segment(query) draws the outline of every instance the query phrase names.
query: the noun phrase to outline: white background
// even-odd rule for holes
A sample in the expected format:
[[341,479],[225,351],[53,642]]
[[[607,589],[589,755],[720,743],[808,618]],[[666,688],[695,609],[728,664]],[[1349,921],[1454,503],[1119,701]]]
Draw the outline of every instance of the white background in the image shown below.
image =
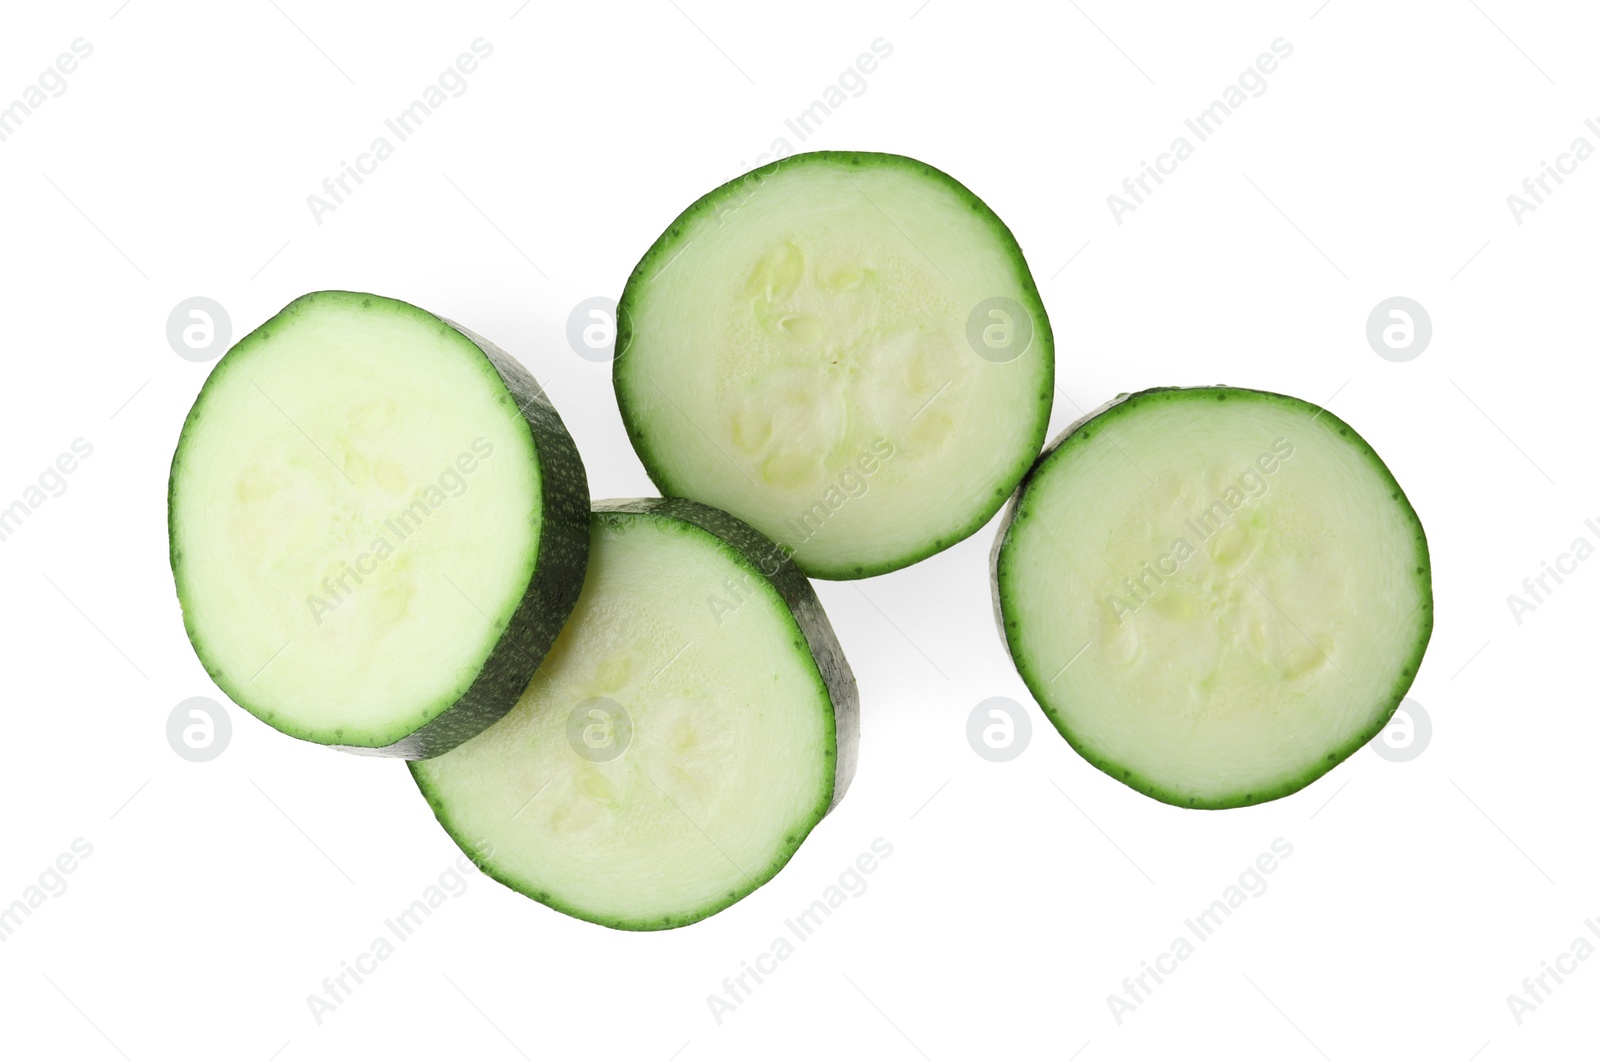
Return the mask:
[[[1600,560],[1586,563],[1518,625],[1505,600],[1600,516],[1593,480],[1595,247],[1600,161],[1587,162],[1519,226],[1505,199],[1600,117],[1594,13],[1582,5],[1344,0],[1214,5],[818,3],[777,8],[731,2],[360,4],[101,2],[13,7],[0,34],[0,106],[82,36],[94,53],[0,148],[0,289],[5,319],[0,505],[11,503],[79,436],[94,453],[0,550],[6,697],[0,904],[10,903],[80,836],[94,851],[0,948],[0,1053],[91,1058],[532,1057],[1011,1057],[1538,1058],[1591,1054],[1600,960],[1589,960],[1518,1026],[1505,999],[1600,917],[1592,773],[1600,728],[1591,663]],[[901,151],[947,170],[983,197],[1016,231],[1041,287],[1059,345],[1057,428],[1121,390],[1227,381],[1327,402],[1382,453],[1425,521],[1434,558],[1437,628],[1412,694],[1433,719],[1432,743],[1412,762],[1388,763],[1368,748],[1298,795],[1252,809],[1190,813],[1143,798],[1085,765],[1045,724],[1005,657],[989,612],[986,561],[994,527],[917,567],[857,585],[818,586],[861,682],[862,766],[849,796],[772,883],[725,912],[682,931],[630,935],[571,920],[477,876],[319,1025],[305,1002],[457,857],[398,762],[357,759],[281,737],[233,707],[233,741],[213,762],[184,762],[164,735],[174,704],[215,691],[186,643],[166,561],[165,476],[181,420],[208,371],[168,347],[165,319],[180,300],[203,294],[226,306],[237,338],[304,291],[337,286],[393,294],[465,323],[511,350],[545,383],[584,452],[595,498],[651,493],[615,412],[607,365],[579,359],[566,341],[567,314],[585,297],[615,294],[652,238],[693,198],[752,165],[782,137],[789,152],[821,147]],[[319,226],[305,201],[479,36],[495,51],[453,98]],[[1295,849],[1255,897],[1120,1026],[1106,1002],[1279,836]],[[868,883],[719,1026],[705,1002],[880,835],[894,848]],[[1138,210],[1115,222],[1105,201],[1280,36],[1294,55]],[[1407,364],[1381,360],[1364,338],[1368,311],[1394,294],[1420,300],[1435,324],[1431,346]],[[991,764],[967,746],[967,714],[990,695],[1028,703],[1034,740],[1015,762]],[[804,143],[784,127],[881,36],[893,55]]]

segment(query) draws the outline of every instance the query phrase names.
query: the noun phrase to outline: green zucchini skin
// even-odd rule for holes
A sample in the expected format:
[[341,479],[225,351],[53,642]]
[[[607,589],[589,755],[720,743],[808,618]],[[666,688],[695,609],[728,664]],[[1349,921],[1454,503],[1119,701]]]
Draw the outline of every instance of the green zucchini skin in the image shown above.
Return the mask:
[[[212,376],[257,332],[269,331],[318,299],[356,302],[409,312],[451,327],[474,344],[496,372],[526,422],[540,466],[542,522],[534,573],[499,640],[465,694],[417,730],[384,746],[325,745],[356,754],[417,760],[445,753],[488,727],[511,710],[554,642],[580,593],[588,556],[588,486],[583,462],[560,416],[532,375],[517,361],[494,344],[467,329],[400,300],[358,292],[331,290],[302,295],[236,345],[218,362]],[[174,525],[177,472],[206,397],[203,389],[189,414],[174,453],[168,489],[169,560],[182,604],[181,556]],[[239,706],[270,723],[271,707],[253,703],[247,690],[210,665],[202,638],[185,613],[185,626],[195,650],[214,682]]]
[[[1333,413],[1296,397],[1265,391],[1218,385],[1207,387],[1160,387],[1122,394],[1085,414],[1056,435],[1032,466],[1005,507],[990,555],[990,580],[995,620],[1008,656],[1052,725],[1078,754],[1097,769],[1148,797],[1181,808],[1219,810],[1260,804],[1288,796],[1315,782],[1382,732],[1411,687],[1431,637],[1434,621],[1431,560],[1422,522],[1389,468],[1363,437]],[[1015,522],[1026,513],[1026,493],[1031,482],[1056,454],[1089,437],[1085,430],[1108,424],[1141,402],[1168,400],[1189,401],[1203,396],[1220,400],[1277,403],[1303,410],[1308,417],[1325,418],[1332,429],[1358,450],[1389,485],[1393,500],[1404,510],[1413,526],[1418,559],[1415,576],[1423,589],[1420,626],[1406,663],[1384,701],[1375,721],[1357,736],[1298,775],[1276,786],[1266,786],[1211,801],[1182,794],[1090,751],[1058,714],[1044,706],[1048,676],[1036,673],[1017,645],[1018,621],[1005,616],[1002,579],[1007,570],[1006,543]]]
[[684,486],[670,478],[643,429],[631,401],[627,353],[633,341],[632,306],[638,292],[679,250],[678,244],[690,224],[705,213],[716,214],[726,202],[750,195],[749,178],[764,176],[767,171],[821,163],[842,164],[858,167],[894,167],[912,170],[945,185],[993,230],[998,240],[1008,249],[1034,330],[1034,340],[1043,352],[1045,371],[1033,406],[1026,412],[1036,420],[1033,442],[993,495],[957,531],[934,538],[908,553],[877,564],[850,564],[804,569],[807,576],[830,580],[865,579],[911,566],[965,540],[984,526],[999,511],[1045,441],[1055,393],[1055,350],[1052,326],[1029,267],[1014,233],[986,202],[951,175],[913,158],[892,153],[840,150],[821,150],[788,156],[729,181],[709,191],[685,208],[642,256],[628,278],[617,305],[613,386],[624,428],[651,481],[667,497],[685,495]]

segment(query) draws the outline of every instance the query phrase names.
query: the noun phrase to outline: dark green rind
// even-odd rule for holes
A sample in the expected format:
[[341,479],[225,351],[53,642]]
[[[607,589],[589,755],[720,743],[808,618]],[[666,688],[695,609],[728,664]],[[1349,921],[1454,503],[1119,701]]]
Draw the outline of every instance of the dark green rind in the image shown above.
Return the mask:
[[[826,753],[830,777],[807,825],[786,837],[785,849],[770,863],[716,903],[683,915],[651,919],[613,919],[597,915],[531,886],[497,867],[492,855],[477,860],[486,875],[517,892],[563,914],[609,928],[628,931],[651,931],[685,927],[722,911],[767,883],[784,867],[814,827],[841,801],[855,773],[859,740],[859,699],[855,680],[835,634],[809,582],[780,547],[751,526],[716,508],[684,499],[658,498],[600,501],[593,505],[594,520],[608,523],[635,516],[681,523],[713,538],[730,558],[746,569],[755,585],[769,587],[790,614],[797,651],[807,653],[814,667],[819,691],[832,707],[834,741]],[[420,764],[411,763],[411,774],[442,828],[463,851],[473,855],[462,831],[451,823],[446,804],[422,775]]]
[[[1184,388],[1164,387],[1121,395],[1085,415],[1057,435],[1028,472],[1006,508],[990,555],[991,585],[995,617],[1009,656],[1035,699],[1058,732],[1078,754],[1096,768],[1141,793],[1174,806],[1197,809],[1227,809],[1269,802],[1300,791],[1341,763],[1384,729],[1415,679],[1433,629],[1433,601],[1429,552],[1422,523],[1390,470],[1369,444],[1351,427],[1329,411],[1292,396],[1250,389],[1217,386]],[[1026,505],[1028,487],[1057,452],[1092,435],[1091,425],[1104,427],[1147,401],[1235,400],[1280,403],[1301,408],[1359,451],[1389,484],[1393,501],[1402,508],[1414,527],[1417,554],[1415,576],[1424,590],[1420,610],[1421,622],[1414,648],[1368,728],[1341,748],[1329,752],[1313,766],[1279,784],[1216,799],[1204,799],[1179,792],[1090,751],[1070,729],[1065,720],[1049,707],[1042,692],[1048,685],[1021,654],[1017,642],[1017,621],[1005,616],[1007,546],[1013,526],[1028,515]]]
[[181,607],[183,603],[181,560],[172,526],[177,472],[192,428],[202,410],[210,384],[237,350],[319,298],[361,302],[362,307],[407,312],[458,332],[476,346],[496,372],[527,424],[540,470],[542,521],[531,577],[496,644],[465,693],[453,703],[425,709],[427,721],[409,733],[380,745],[338,743],[279,725],[269,705],[253,703],[238,684],[209,663],[201,638],[184,608],[185,627],[198,657],[216,683],[238,706],[292,737],[362,755],[419,759],[444,754],[499,720],[513,707],[557,637],[580,593],[588,557],[588,489],[583,461],[556,410],[529,372],[501,349],[467,329],[400,300],[356,292],[324,291],[303,295],[240,341],[219,361],[188,415],[175,452],[169,483],[168,511],[170,558]]
[[1017,286],[1023,295],[1045,363],[1045,373],[1037,400],[1035,429],[1023,456],[962,528],[895,559],[874,565],[844,565],[828,568],[801,568],[810,577],[831,580],[853,580],[871,577],[907,567],[955,545],[980,529],[998,512],[1031,465],[1045,439],[1054,396],[1055,359],[1052,327],[1020,245],[1007,225],[981,199],[949,174],[912,158],[889,153],[824,150],[789,156],[751,171],[708,192],[687,207],[655,241],[632,271],[618,303],[613,385],[626,432],[650,479],[666,496],[681,496],[687,491],[670,480],[649,443],[630,404],[625,375],[625,357],[634,339],[631,306],[641,285],[675,255],[679,240],[698,217],[713,212],[729,198],[753,194],[749,182],[759,183],[784,167],[822,163],[908,168],[947,186],[988,224],[1015,264]]

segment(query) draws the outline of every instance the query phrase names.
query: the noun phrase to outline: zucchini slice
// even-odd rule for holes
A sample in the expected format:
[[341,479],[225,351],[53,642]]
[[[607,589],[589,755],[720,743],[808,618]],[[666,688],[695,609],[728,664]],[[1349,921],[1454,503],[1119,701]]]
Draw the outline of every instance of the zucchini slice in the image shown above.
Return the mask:
[[617,929],[677,928],[720,911],[772,878],[844,792],[854,771],[859,722],[855,681],[809,583],[775,544],[739,520],[693,501],[655,499],[605,502],[595,505],[588,576],[572,618],[515,710],[493,727],[446,755],[410,765],[414,777],[443,827],[465,851],[491,853],[480,863],[490,876],[557,911]]
[[200,659],[219,687],[245,710],[293,737],[364,753],[413,758],[442,753],[477,733],[510,710],[555,639],[581,588],[588,547],[588,491],[582,462],[555,409],[525,369],[485,339],[402,301],[366,294],[326,290],[303,296],[239,342],[218,362],[187,416],[173,461],[169,489],[171,562],[186,629]]
[[1008,508],[991,559],[996,612],[1008,651],[1027,685],[1061,735],[1091,764],[1149,796],[1184,807],[1220,808],[1259,803],[1295,792],[1332,768],[1383,729],[1416,674],[1432,629],[1431,567],[1423,527],[1399,485],[1372,448],[1333,413],[1284,395],[1225,387],[1151,390],[1121,397],[1064,431],[1036,463]]
[[856,579],[904,567],[967,538],[999,510],[1043,445],[1053,396],[1054,358],[1051,328],[1020,247],[996,214],[953,178],[916,160],[889,154],[828,151],[790,156],[718,188],[691,205],[650,248],[633,272],[619,302],[614,386],[626,429],[653,482],[667,495],[690,497],[727,510],[792,550],[797,565],[815,578]]

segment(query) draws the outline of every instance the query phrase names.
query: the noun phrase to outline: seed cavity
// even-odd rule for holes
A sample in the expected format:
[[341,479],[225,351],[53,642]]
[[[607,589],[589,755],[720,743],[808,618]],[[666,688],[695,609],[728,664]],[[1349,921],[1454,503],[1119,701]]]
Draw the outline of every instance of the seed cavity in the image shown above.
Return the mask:
[[807,486],[818,479],[820,470],[816,458],[802,451],[779,449],[761,465],[761,477],[771,485],[788,489],[796,489]]
[[901,447],[908,458],[915,459],[928,455],[942,446],[953,433],[955,424],[951,416],[941,411],[929,408],[916,415],[903,437]]
[[632,663],[630,658],[623,656],[607,658],[597,669],[595,685],[599,692],[614,692],[623,688],[631,676],[632,670]]
[[672,736],[674,748],[681,753],[698,746],[698,734],[693,724],[688,717],[679,719],[674,727]]
[[807,346],[820,346],[827,338],[827,329],[819,319],[811,315],[791,313],[783,316],[777,322],[780,331],[793,340]]
[[1157,615],[1174,622],[1185,622],[1194,618],[1199,611],[1192,595],[1179,589],[1174,589],[1158,593],[1150,602],[1150,606]]
[[847,266],[834,269],[819,278],[819,285],[825,289],[836,292],[850,291],[861,287],[874,278],[874,272],[868,268]]
[[588,767],[582,771],[577,780],[577,789],[587,799],[607,807],[614,806],[617,802],[617,794],[615,788],[598,768]]
[[1259,553],[1263,545],[1264,535],[1260,529],[1236,520],[1223,526],[1212,538],[1208,545],[1210,559],[1217,568],[1225,572],[1232,572],[1244,566]]
[[282,481],[277,477],[257,466],[249,469],[240,477],[236,484],[236,495],[241,502],[251,504],[270,497],[281,489]]
[[403,469],[395,462],[385,459],[379,461],[374,468],[374,477],[379,487],[389,494],[401,496],[408,492],[407,478]]
[[346,445],[344,450],[343,469],[345,473],[356,486],[363,487],[369,484],[372,480],[371,468],[369,463],[363,455]]
[[755,454],[765,447],[772,435],[773,425],[770,416],[761,409],[753,407],[745,407],[734,416],[732,436],[735,447],[748,454]]
[[797,289],[805,271],[805,259],[800,249],[792,243],[785,243],[775,251],[759,261],[754,268],[746,287],[747,294],[771,302],[787,298]]
[[376,610],[377,618],[384,623],[396,623],[407,614],[414,592],[414,586],[409,579],[399,579],[386,586],[378,596]]

